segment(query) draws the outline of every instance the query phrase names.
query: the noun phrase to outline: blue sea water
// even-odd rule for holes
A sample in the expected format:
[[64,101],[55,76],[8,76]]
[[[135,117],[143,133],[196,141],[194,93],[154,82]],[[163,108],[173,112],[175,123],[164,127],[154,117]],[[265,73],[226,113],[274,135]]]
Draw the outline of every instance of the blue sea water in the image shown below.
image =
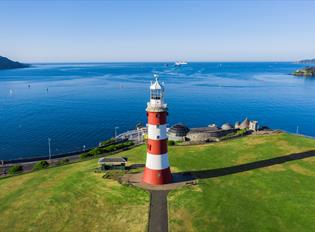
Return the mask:
[[90,147],[97,145],[101,141],[114,135],[114,128],[119,127],[118,132],[122,132],[135,127],[138,122],[146,123],[145,107],[149,96],[149,83],[153,78],[152,73],[158,73],[166,86],[166,100],[169,106],[169,125],[179,122],[184,123],[190,127],[206,126],[212,123],[221,124],[227,122],[233,123],[247,118],[257,120],[261,124],[295,133],[298,125],[300,133],[315,137],[315,80],[294,77],[288,74],[302,66],[294,63],[270,63],[191,63],[186,66],[176,67],[172,64],[158,63],[115,63],[93,64],[34,64],[31,68],[0,71],[0,159],[7,159],[43,155],[48,153],[47,137],[51,137],[53,154],[82,149],[83,146]]

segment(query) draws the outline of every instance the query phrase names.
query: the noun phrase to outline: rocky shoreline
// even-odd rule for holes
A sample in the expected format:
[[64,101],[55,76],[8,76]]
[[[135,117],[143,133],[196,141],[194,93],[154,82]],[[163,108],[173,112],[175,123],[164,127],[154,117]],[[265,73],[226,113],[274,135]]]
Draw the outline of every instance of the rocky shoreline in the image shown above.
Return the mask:
[[305,67],[305,68],[297,70],[295,72],[294,71],[292,75],[296,76],[311,77],[315,77],[315,67]]

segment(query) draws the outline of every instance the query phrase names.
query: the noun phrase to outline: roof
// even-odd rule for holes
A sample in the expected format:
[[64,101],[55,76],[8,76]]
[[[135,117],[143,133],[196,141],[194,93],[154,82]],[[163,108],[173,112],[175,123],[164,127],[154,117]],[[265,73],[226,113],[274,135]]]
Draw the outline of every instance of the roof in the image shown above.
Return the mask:
[[245,119],[240,125],[241,128],[248,128],[250,123],[248,119],[249,118],[245,118]]
[[229,123],[225,123],[220,127],[224,130],[228,130],[233,129],[233,126]]
[[169,132],[174,133],[182,132],[183,133],[187,133],[189,130],[189,128],[185,125],[181,123],[180,123],[173,125],[169,130]]
[[216,127],[202,127],[200,128],[192,128],[190,129],[190,133],[194,133],[207,132],[212,132],[220,130]]
[[154,83],[151,82],[150,89],[152,90],[163,89],[164,87],[162,83],[162,86],[159,82],[157,76]]
[[102,157],[104,158],[100,158],[98,162],[101,163],[113,163],[118,162],[125,163],[127,162],[127,158],[123,157]]
[[245,118],[243,122],[242,121],[241,126],[248,126],[249,125],[249,121],[248,118]]

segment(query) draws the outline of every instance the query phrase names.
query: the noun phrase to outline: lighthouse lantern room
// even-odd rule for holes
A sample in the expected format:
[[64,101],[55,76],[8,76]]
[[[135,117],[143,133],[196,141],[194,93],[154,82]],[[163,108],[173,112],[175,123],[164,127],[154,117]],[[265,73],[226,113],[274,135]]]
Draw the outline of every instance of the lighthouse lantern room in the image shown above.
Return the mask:
[[147,151],[146,164],[143,177],[143,182],[154,185],[160,185],[170,183],[172,179],[169,163],[168,157],[167,138],[167,133],[166,129],[167,123],[167,104],[164,103],[164,83],[159,83],[157,75],[154,83],[151,82],[150,89],[150,102],[148,102],[146,110],[148,119],[148,130]]

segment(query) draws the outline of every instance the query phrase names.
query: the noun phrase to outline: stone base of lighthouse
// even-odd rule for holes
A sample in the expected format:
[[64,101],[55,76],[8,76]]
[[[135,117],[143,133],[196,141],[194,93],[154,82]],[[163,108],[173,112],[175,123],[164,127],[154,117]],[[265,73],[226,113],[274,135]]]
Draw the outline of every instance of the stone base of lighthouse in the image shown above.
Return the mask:
[[160,185],[167,184],[172,182],[172,177],[171,172],[169,167],[165,169],[159,170],[155,170],[145,167],[143,177],[143,182],[153,185]]

